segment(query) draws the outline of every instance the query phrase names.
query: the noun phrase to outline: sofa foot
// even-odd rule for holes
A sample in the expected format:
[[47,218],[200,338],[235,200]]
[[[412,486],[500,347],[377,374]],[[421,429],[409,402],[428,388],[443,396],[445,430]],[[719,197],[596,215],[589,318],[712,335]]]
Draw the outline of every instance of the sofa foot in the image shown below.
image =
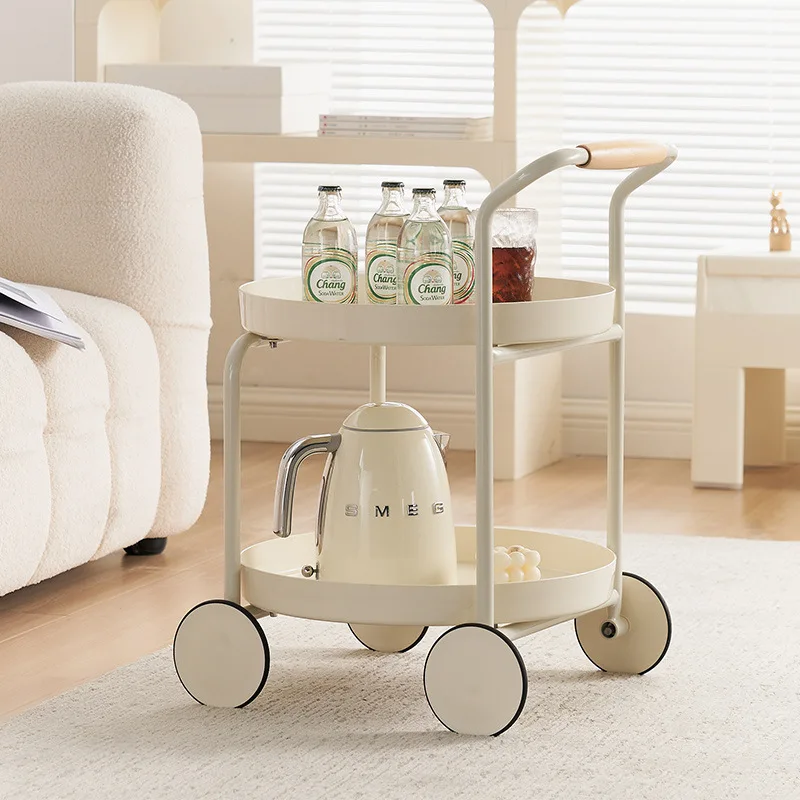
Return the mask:
[[148,556],[157,555],[163,553],[166,547],[167,541],[167,537],[158,537],[154,538],[145,538],[134,544],[124,548],[125,554],[136,556]]

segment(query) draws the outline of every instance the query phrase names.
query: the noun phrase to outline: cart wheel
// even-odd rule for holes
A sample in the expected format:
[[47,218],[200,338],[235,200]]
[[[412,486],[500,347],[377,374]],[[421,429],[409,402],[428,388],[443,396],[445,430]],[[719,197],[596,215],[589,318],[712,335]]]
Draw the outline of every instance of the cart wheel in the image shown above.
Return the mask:
[[590,661],[603,671],[631,674],[643,674],[654,668],[662,660],[670,645],[672,626],[669,610],[662,596],[654,586],[639,576],[625,572],[623,578],[621,616],[627,620],[629,628],[623,635],[613,636],[613,630],[603,630],[608,617],[607,610],[603,608],[575,619],[575,629],[579,644]]
[[176,632],[173,647],[173,655],[176,672],[186,691],[201,704],[219,707],[244,707],[256,698],[266,682],[270,665],[270,653],[266,637],[257,619],[248,611],[235,603],[224,600],[210,600],[195,606],[184,616]]
[[434,714],[445,727],[457,733],[498,736],[512,726],[521,714],[527,697],[528,680],[524,663],[516,647],[508,637],[497,629],[481,624],[468,623],[453,627],[439,637],[429,652],[424,669],[424,687],[427,700]]
[[409,626],[358,624],[348,624],[349,628],[357,640],[368,649],[376,652],[389,653],[400,653],[408,651],[417,645],[428,631],[428,627]]

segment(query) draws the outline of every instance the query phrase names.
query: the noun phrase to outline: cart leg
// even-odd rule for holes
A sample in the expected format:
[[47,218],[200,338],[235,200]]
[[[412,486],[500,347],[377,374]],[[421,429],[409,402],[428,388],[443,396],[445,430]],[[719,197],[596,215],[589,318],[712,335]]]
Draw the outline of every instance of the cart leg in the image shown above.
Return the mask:
[[261,337],[251,333],[245,333],[232,344],[226,359],[223,378],[223,416],[224,504],[223,508],[224,524],[225,584],[224,599],[237,604],[241,603],[241,556],[240,533],[241,495],[241,430],[240,407],[240,376],[242,363],[247,352],[252,346],[262,341]]
[[616,593],[616,601],[609,609],[609,620],[615,624],[617,634],[623,634],[628,626],[620,614],[622,599],[622,524],[623,502],[624,426],[624,336],[610,345],[609,392],[609,409],[607,457],[607,546],[616,554],[616,564],[614,582]]
[[623,606],[622,537],[624,435],[624,365],[625,343],[624,336],[625,314],[624,279],[624,211],[626,200],[632,192],[670,165],[677,155],[673,148],[668,148],[669,154],[662,162],[638,168],[622,181],[613,193],[609,208],[609,281],[615,290],[614,322],[623,328],[623,335],[619,340],[610,344],[608,444],[607,450],[608,492],[607,547],[616,554],[614,586],[616,597],[609,603],[607,624],[602,625],[604,638],[612,639],[628,631],[628,620],[620,613]]
[[494,470],[493,405],[494,381],[492,303],[492,284],[491,219],[495,209],[512,194],[497,197],[494,192],[481,206],[476,225],[476,302],[478,318],[478,338],[476,350],[476,414],[477,418],[475,451],[476,461],[476,602],[477,622],[491,628],[495,626],[494,605],[494,522],[493,491]]

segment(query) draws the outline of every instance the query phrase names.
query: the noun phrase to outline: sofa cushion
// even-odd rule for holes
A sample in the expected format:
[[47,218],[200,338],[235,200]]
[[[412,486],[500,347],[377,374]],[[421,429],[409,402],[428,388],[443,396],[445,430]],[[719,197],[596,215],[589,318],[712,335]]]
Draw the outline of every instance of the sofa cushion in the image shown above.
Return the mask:
[[51,510],[50,481],[47,456],[44,443],[44,433],[46,422],[46,405],[44,388],[39,372],[25,351],[17,342],[0,332],[0,409],[0,508],[0,596],[29,582],[41,561],[49,534]]
[[[9,375],[11,386],[3,386],[15,398],[33,398],[25,427],[20,424],[17,462],[23,460],[27,471],[25,496],[26,516],[32,509],[49,511],[45,541],[41,543],[41,531],[25,522],[12,528],[0,517],[0,538],[13,561],[17,550],[24,554],[25,568],[18,567],[10,581],[4,570],[0,593],[46,578],[144,538],[154,522],[160,491],[160,429],[158,357],[150,328],[138,313],[117,302],[62,290],[47,289],[81,330],[87,347],[84,352],[9,327],[2,328],[0,355],[4,362],[20,361]],[[11,462],[0,458],[0,500],[4,508],[16,506],[9,481]],[[38,418],[33,412],[38,403],[42,413]],[[46,454],[44,478],[41,454]]]
[[[110,491],[110,463],[105,421],[109,403],[107,378],[103,357],[90,337],[86,337],[85,352],[12,328],[6,328],[4,332],[21,346],[38,371],[44,391],[47,419],[42,439],[47,456],[50,485],[51,509],[49,529],[45,549],[30,582],[36,582],[85,562],[96,552],[102,538],[108,514]],[[30,384],[19,383],[17,396],[24,397],[30,390]],[[3,506],[13,502],[13,498],[3,498]],[[15,531],[11,537],[18,538],[25,531]]]
[[110,403],[105,425],[110,456],[111,478],[110,503],[105,531],[94,558],[125,547],[147,536],[155,519],[162,482],[161,459],[159,360],[152,331],[140,314],[127,306],[110,300],[59,289],[47,289],[62,308],[93,340],[105,362]]

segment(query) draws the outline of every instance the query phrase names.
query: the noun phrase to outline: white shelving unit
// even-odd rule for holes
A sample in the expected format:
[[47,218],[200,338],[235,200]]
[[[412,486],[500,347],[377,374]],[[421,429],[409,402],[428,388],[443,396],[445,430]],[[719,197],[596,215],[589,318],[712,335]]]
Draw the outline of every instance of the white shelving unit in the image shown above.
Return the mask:
[[[206,190],[212,260],[212,297],[217,308],[210,358],[210,376],[220,374],[222,355],[239,330],[238,319],[227,310],[232,301],[232,272],[243,282],[252,278],[254,232],[242,213],[253,194],[253,179],[235,171],[245,164],[264,162],[346,164],[387,164],[471,168],[482,174],[493,188],[517,168],[519,153],[517,137],[517,46],[521,16],[529,6],[544,0],[477,0],[489,11],[493,26],[494,60],[493,138],[489,141],[441,140],[248,135],[235,132],[204,135],[204,156],[210,167]],[[252,13],[247,17],[250,0],[217,0],[217,23],[220,7],[239,20],[230,30],[211,31],[214,21],[208,11],[216,0],[198,0],[190,10],[187,0],[171,0],[181,4],[181,25],[170,24],[165,39],[162,16],[169,13],[170,0],[76,0],[75,71],[77,80],[102,81],[105,63],[150,63],[159,61],[166,48],[168,59],[204,63],[245,63],[252,59]],[[497,407],[508,423],[496,438],[497,471],[500,478],[516,478],[560,458],[560,363],[541,359],[501,367],[504,390]],[[542,386],[551,400],[537,406],[522,402],[517,386],[534,384]],[[238,211],[236,226],[216,222],[216,217],[234,206]],[[545,0],[563,14],[576,0]],[[213,262],[214,253],[224,253],[224,265]],[[183,44],[191,38],[198,42],[188,47]],[[520,429],[528,432],[522,440],[517,434]],[[542,143],[541,150],[554,143],[549,140]]]
[[209,161],[234,162],[281,162],[359,164],[385,164],[389,159],[393,164],[413,166],[422,165],[460,167],[471,167],[487,177],[499,170],[499,165],[513,165],[515,156],[515,144],[506,142],[458,140],[361,137],[357,138],[339,137],[293,136],[283,135],[277,136],[238,134],[206,134],[203,138],[205,159]]
[[[537,0],[477,0],[490,12],[494,29],[494,135],[490,141],[404,139],[363,137],[358,138],[301,136],[275,136],[237,133],[204,135],[204,153],[206,161],[233,163],[281,162],[364,164],[394,164],[414,166],[470,167],[481,173],[493,187],[517,168],[517,46],[520,19],[525,10]],[[121,5],[113,0],[76,0],[76,80],[102,81],[105,63],[138,60],[148,63],[159,60],[159,15],[170,0],[129,0]],[[576,0],[546,0],[563,14]]]

